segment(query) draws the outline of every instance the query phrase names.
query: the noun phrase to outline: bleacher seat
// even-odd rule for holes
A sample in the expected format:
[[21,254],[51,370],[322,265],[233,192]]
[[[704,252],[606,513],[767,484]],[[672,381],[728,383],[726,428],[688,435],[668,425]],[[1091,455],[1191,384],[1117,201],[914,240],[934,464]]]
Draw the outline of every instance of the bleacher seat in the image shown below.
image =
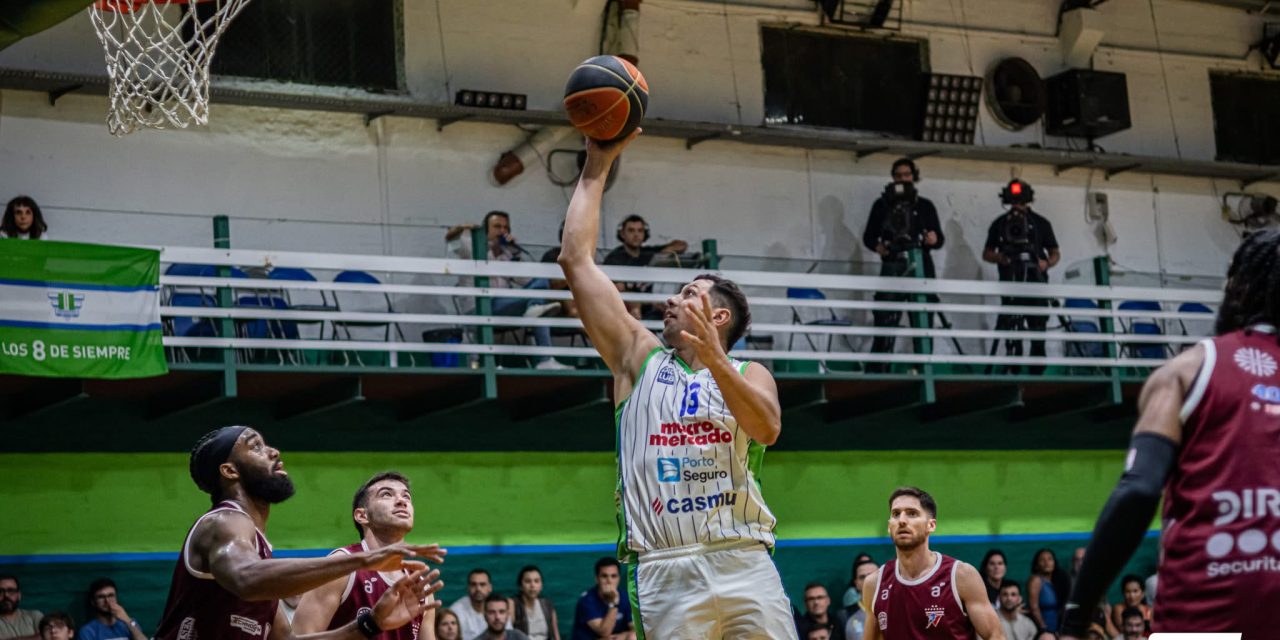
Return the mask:
[[[336,304],[336,298],[331,302],[328,293],[323,290],[313,291],[293,290],[282,288],[276,293],[285,300],[291,310],[306,311],[335,312],[339,310]],[[317,282],[318,280],[307,269],[278,267],[272,269],[268,275],[268,279],[280,281],[294,281]],[[324,339],[324,320],[296,320],[297,325],[315,325],[319,327],[319,339]],[[319,296],[318,304],[302,303],[298,299],[307,300]]]
[[[334,303],[338,311],[357,311],[387,313],[394,313],[395,311],[390,295],[384,292],[335,292]],[[339,331],[343,334],[342,339],[352,340],[351,330],[357,328],[383,329],[382,341],[390,342],[393,328],[399,341],[404,341],[402,330],[396,322],[363,322],[335,320],[330,323],[333,327],[333,337],[337,340]],[[339,283],[381,284],[380,280],[368,272],[357,270],[349,270],[338,273],[332,281]],[[356,351],[355,356],[358,364],[364,364],[360,353]],[[344,353],[344,361],[349,363],[349,357]]]

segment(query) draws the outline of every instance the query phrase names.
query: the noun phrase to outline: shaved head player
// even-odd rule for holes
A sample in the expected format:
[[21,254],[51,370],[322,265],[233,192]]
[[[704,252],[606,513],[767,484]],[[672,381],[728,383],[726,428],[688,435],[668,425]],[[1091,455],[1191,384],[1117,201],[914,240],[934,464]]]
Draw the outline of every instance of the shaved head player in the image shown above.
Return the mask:
[[936,528],[937,505],[931,494],[914,487],[903,487],[894,491],[889,498],[890,513],[888,530],[895,547],[896,557],[882,565],[878,572],[864,581],[862,607],[868,613],[863,640],[976,640],[980,637],[989,640],[1005,640],[1005,633],[986,593],[982,578],[973,566],[929,549],[929,536]]
[[586,163],[566,217],[559,262],[572,291],[586,331],[613,374],[618,436],[619,558],[627,563],[637,636],[665,640],[724,638],[787,640],[797,638],[790,607],[769,552],[775,542],[775,518],[764,502],[757,479],[765,447],[776,442],[781,429],[778,393],[773,377],[762,365],[730,359],[726,352],[745,332],[751,318],[746,298],[734,282],[712,275],[699,276],[665,301],[663,343],[630,314],[613,283],[594,263],[603,189],[610,166],[638,131],[623,141],[605,147],[588,141]]
[[191,450],[190,473],[197,486],[211,496],[212,508],[194,522],[182,546],[162,618],[154,640],[291,640],[296,637],[277,601],[314,589],[357,570],[372,569],[386,571],[409,570],[371,609],[336,630],[303,636],[308,640],[362,640],[401,626],[422,614],[428,597],[442,587],[436,570],[428,572],[425,564],[405,559],[413,555],[439,562],[445,553],[436,545],[393,544],[372,551],[310,559],[274,559],[265,533],[270,507],[291,497],[295,490],[277,450],[267,444],[260,433],[251,428],[238,426],[221,428],[203,436]]
[[1277,637],[1280,627],[1280,543],[1280,345],[1280,230],[1251,233],[1234,254],[1215,329],[1216,336],[1188,349],[1152,373],[1140,393],[1138,418],[1123,474],[1098,519],[1067,607],[1062,630],[1065,638],[1086,638],[1091,611],[1141,542],[1163,497],[1161,556],[1152,622],[1153,632],[1237,632],[1246,640]]

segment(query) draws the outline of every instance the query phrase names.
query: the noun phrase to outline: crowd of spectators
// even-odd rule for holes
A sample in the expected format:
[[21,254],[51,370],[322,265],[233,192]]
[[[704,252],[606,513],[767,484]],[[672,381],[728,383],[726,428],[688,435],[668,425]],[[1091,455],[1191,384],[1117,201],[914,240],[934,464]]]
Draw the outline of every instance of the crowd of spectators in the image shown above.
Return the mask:
[[[482,568],[471,569],[467,577],[465,596],[437,610],[434,629],[436,640],[562,640],[556,604],[543,595],[543,574],[536,565],[521,567],[514,580],[515,589],[509,596],[495,591],[490,573]],[[977,567],[1009,640],[1050,640],[1061,616],[1084,550],[1075,551],[1070,573],[1059,565],[1051,549],[1041,549],[1035,554],[1025,583],[1009,578],[1008,558],[1000,549],[990,549]],[[147,640],[148,634],[124,608],[117,585],[107,577],[92,581],[86,592],[86,622],[77,629],[72,616],[64,612],[47,613],[21,608],[22,594],[18,577],[0,574],[0,640]],[[862,638],[868,615],[862,608],[860,593],[866,580],[875,580],[881,567],[870,554],[860,553],[853,559],[850,578],[838,604],[834,602],[825,584],[815,581],[806,584],[794,619],[800,640],[857,640]],[[566,640],[634,640],[636,624],[618,560],[605,556],[594,564],[594,583],[580,593],[574,606],[572,630]],[[1121,581],[1122,601],[1112,604],[1099,601],[1088,640],[1142,640],[1149,634],[1153,600],[1140,576],[1126,575]]]

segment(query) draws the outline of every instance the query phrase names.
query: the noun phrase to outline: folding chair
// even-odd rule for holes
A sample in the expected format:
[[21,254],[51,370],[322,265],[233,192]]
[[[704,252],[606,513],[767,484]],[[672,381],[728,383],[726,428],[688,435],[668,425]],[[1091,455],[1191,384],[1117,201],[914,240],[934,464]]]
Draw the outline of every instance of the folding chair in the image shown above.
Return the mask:
[[[282,287],[278,293],[285,301],[290,309],[304,311],[338,312],[335,293],[335,300],[331,302],[326,291],[292,291]],[[280,281],[294,281],[317,282],[316,278],[307,270],[299,268],[276,267],[268,275],[268,279]],[[315,325],[319,327],[319,334],[318,339],[324,339],[324,326],[325,320],[296,320],[296,325]],[[319,304],[301,304],[294,298],[302,298],[304,294],[318,294]]]
[[[1164,344],[1142,343],[1125,343],[1120,346],[1132,357],[1143,359],[1164,359],[1173,354],[1170,345]],[[1128,321],[1121,319],[1121,323],[1127,333],[1134,335],[1164,335],[1164,329],[1154,317],[1150,319],[1132,319]],[[1162,308],[1159,302],[1142,300],[1121,302],[1118,306],[1117,310],[1160,312]]]
[[[343,310],[344,306],[349,310],[355,310],[394,313],[395,311],[390,295],[385,292],[371,293],[335,292],[334,303],[337,311]],[[330,322],[333,329],[333,336],[336,340],[340,329],[345,340],[351,340],[351,328],[383,328],[383,342],[390,342],[393,327],[399,341],[404,341],[403,333],[398,323],[390,322],[360,322],[335,320]],[[332,281],[339,283],[382,284],[380,280],[368,272],[356,270],[347,270],[336,275]],[[380,296],[383,303],[376,309],[374,305],[359,303],[377,299]],[[355,353],[357,364],[363,366],[363,362],[359,352]],[[349,364],[349,356],[343,351],[344,364]],[[410,362],[414,365],[414,357],[410,354]],[[345,296],[347,300],[345,306],[342,300]]]

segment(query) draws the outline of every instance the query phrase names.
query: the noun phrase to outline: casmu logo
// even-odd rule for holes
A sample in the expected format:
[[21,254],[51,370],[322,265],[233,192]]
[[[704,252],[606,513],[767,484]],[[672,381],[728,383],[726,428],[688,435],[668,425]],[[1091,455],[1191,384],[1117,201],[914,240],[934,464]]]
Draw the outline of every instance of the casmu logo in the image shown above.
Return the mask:
[[1214,492],[1211,497],[1217,502],[1219,515],[1214,522],[1215,527],[1232,523],[1243,517],[1247,519],[1269,517],[1280,517],[1280,489],[1265,488],[1245,489],[1238,493],[1231,491],[1222,491]]
[[736,504],[737,492],[724,492],[720,494],[682,498],[674,498],[667,500],[665,504],[659,499],[654,499],[650,504],[655,514],[662,515],[664,511],[668,514],[688,513],[712,510],[721,507],[730,507]]

